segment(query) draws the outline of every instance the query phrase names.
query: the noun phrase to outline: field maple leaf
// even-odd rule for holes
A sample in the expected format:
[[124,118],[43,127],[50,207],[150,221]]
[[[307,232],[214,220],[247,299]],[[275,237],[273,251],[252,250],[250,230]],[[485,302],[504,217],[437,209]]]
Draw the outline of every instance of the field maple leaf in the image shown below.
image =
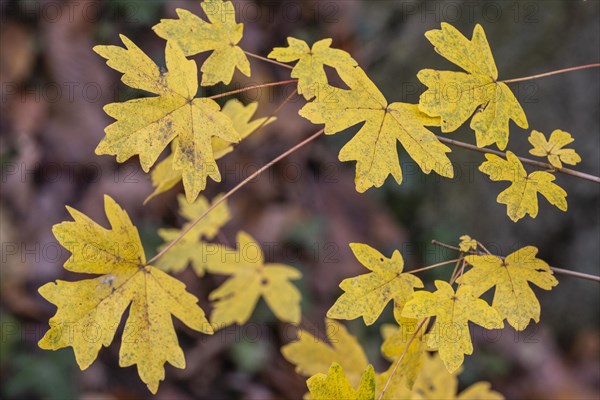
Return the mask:
[[419,111],[416,105],[401,103],[389,103],[360,67],[340,69],[338,72],[343,81],[349,86],[350,90],[332,87],[319,91],[315,100],[305,105],[300,111],[300,115],[317,124],[325,124],[325,134],[334,134],[360,123],[365,122],[358,132],[341,150],[339,156],[340,161],[357,161],[355,182],[357,191],[363,192],[373,186],[380,187],[388,176],[392,175],[399,185],[402,181],[402,171],[398,160],[397,141],[401,143],[409,155],[419,166],[423,172],[429,173],[433,170],[445,177],[453,177],[454,172],[451,162],[445,154],[451,150],[441,143],[425,126],[439,126],[439,118],[430,117]]
[[213,301],[214,308],[211,314],[211,322],[217,324],[220,328],[235,323],[242,325],[249,319],[261,295],[277,318],[284,322],[299,323],[301,318],[301,310],[300,305],[301,295],[298,289],[289,281],[301,278],[301,274],[297,269],[281,264],[265,264],[263,253],[259,245],[251,236],[244,232],[239,232],[237,236],[238,249],[231,249],[224,246],[213,246],[211,251],[207,255],[207,269],[211,273],[231,276],[221,286],[210,293],[209,299]]
[[306,376],[311,376],[318,373],[326,373],[330,365],[335,362],[343,367],[352,385],[358,384],[362,373],[368,365],[368,361],[363,349],[355,337],[348,333],[343,324],[333,320],[325,319],[326,334],[329,344],[306,330],[299,330],[298,335],[298,340],[282,347],[281,351],[286,360],[295,365],[296,373]]
[[301,94],[308,100],[316,96],[319,90],[326,88],[328,81],[324,68],[325,65],[338,69],[352,67],[357,65],[356,61],[346,52],[342,50],[331,48],[332,39],[329,38],[320,40],[313,44],[312,48],[308,46],[306,42],[292,37],[288,37],[288,47],[279,47],[272,50],[268,57],[281,62],[288,62],[297,61],[291,73],[291,78],[298,78],[298,93]]
[[501,150],[507,146],[509,135],[509,123],[511,119],[522,128],[528,128],[528,123],[522,107],[506,84],[497,81],[498,73],[484,30],[479,24],[475,26],[471,41],[462,35],[457,29],[446,23],[441,23],[441,29],[427,31],[425,36],[435,46],[435,51],[467,72],[443,71],[425,69],[418,72],[418,79],[429,88],[420,96],[419,109],[430,116],[441,117],[441,132],[453,132],[474,114],[470,126],[475,131],[477,147],[484,147],[495,143]]
[[330,400],[334,399],[347,400],[374,400],[375,396],[375,376],[373,367],[369,365],[362,375],[358,388],[354,389],[345,374],[342,367],[338,363],[333,363],[330,368],[327,374],[319,373],[311,377],[306,382],[313,400]]
[[532,155],[540,157],[547,157],[551,165],[558,169],[562,168],[562,162],[571,165],[575,165],[581,161],[581,157],[576,153],[574,149],[564,149],[565,146],[575,141],[569,133],[561,130],[554,130],[551,135],[548,141],[542,133],[533,129],[528,139],[533,147],[529,152]]
[[205,188],[207,177],[219,182],[221,178],[215,159],[211,139],[216,136],[227,142],[234,143],[240,140],[239,134],[235,131],[231,119],[220,111],[220,107],[213,99],[195,97],[198,90],[196,65],[194,61],[187,60],[179,47],[172,43],[166,43],[166,64],[169,72],[163,72],[148,56],[126,37],[120,36],[126,48],[115,46],[96,46],[93,50],[106,59],[109,66],[123,73],[122,80],[128,86],[150,92],[159,96],[134,99],[123,103],[112,103],[104,107],[105,112],[117,120],[106,128],[106,135],[95,150],[97,154],[117,155],[117,162],[123,162],[135,155],[139,155],[142,168],[147,173],[167,145],[177,137],[177,142],[174,148],[173,169],[181,171],[185,190],[189,198],[195,198],[199,192]]
[[543,171],[534,171],[528,175],[521,162],[512,152],[508,151],[505,160],[495,154],[485,154],[487,160],[479,166],[479,170],[488,175],[492,181],[511,181],[511,186],[499,194],[497,198],[498,203],[507,204],[507,214],[512,221],[516,222],[527,214],[534,218],[538,215],[538,206],[537,193],[541,194],[552,204],[562,211],[567,211],[566,192],[559,186],[554,183],[555,178],[553,174]]
[[403,304],[412,296],[415,287],[423,287],[422,281],[414,275],[402,272],[404,267],[404,262],[400,252],[396,250],[389,259],[373,248],[365,244],[351,243],[350,246],[355,256],[359,262],[372,272],[355,277],[348,278],[341,282],[340,286],[345,292],[326,313],[329,318],[344,319],[353,319],[362,317],[366,325],[372,325],[377,319],[387,304],[392,300],[398,304]]
[[544,290],[550,290],[558,284],[548,264],[542,260],[535,257],[539,249],[532,246],[528,246],[514,252],[503,259],[497,256],[483,255],[471,255],[466,257],[466,261],[474,267],[459,278],[462,284],[472,286],[472,291],[475,296],[480,296],[494,286],[495,290],[492,307],[496,309],[502,318],[506,318],[509,324],[517,330],[522,331],[527,327],[531,319],[538,323],[540,316],[540,305],[535,294],[529,285],[529,281]]
[[71,282],[59,280],[42,286],[38,291],[42,296],[57,307],[57,313],[49,320],[50,328],[39,342],[40,348],[55,350],[66,347],[72,347],[78,364],[83,371],[96,359],[101,346],[110,346],[125,309],[129,308],[129,314],[124,329],[119,362],[121,367],[136,365],[139,375],[152,393],[156,393],[160,381],[164,379],[164,364],[168,362],[178,368],[185,368],[185,360],[173,326],[172,315],[193,329],[211,335],[213,331],[202,310],[197,304],[198,299],[185,290],[185,285],[157,268],[147,265],[138,233],[126,213],[111,197],[105,196],[105,211],[112,229],[108,230],[97,224],[80,212],[67,207],[74,221],[57,224],[53,228],[53,232],[59,242],[72,253],[63,268],[73,272],[102,275],[96,278]]
[[[212,244],[207,243],[203,240],[212,240],[220,230],[231,218],[227,203],[225,200],[205,216],[200,222],[195,225],[167,252],[157,260],[157,266],[165,271],[180,272],[190,263],[196,274],[201,277],[208,267],[208,253],[212,251]],[[193,221],[208,210],[211,205],[205,197],[201,196],[193,203],[188,203],[183,195],[178,195],[180,215],[187,221],[181,229],[159,229],[158,234],[166,243],[170,242],[180,235],[182,231],[187,229]],[[223,195],[218,195],[213,200],[212,204],[216,203]],[[159,250],[164,248],[165,244]]]
[[[260,127],[265,126],[275,121],[276,117],[265,117],[251,120],[258,107],[258,101],[245,105],[237,99],[230,99],[223,107],[221,112],[230,118],[233,124],[234,129],[238,132],[241,141],[246,138]],[[147,197],[144,202],[145,203],[154,197],[171,189],[182,180],[182,171],[174,169],[173,165],[174,155],[174,151],[167,157],[155,165],[151,172],[152,185],[155,189],[152,194]],[[220,159],[234,150],[232,144],[217,137],[212,137],[212,147],[215,160]],[[199,194],[196,192],[186,191],[186,196],[189,202],[193,202]],[[177,139],[174,139],[172,147],[177,148]]]
[[206,59],[201,68],[202,74],[203,72],[201,86],[211,86],[221,82],[226,84],[230,83],[236,68],[245,75],[249,77],[251,72],[249,62],[244,52],[238,45],[243,35],[243,23],[236,23],[236,14],[232,2],[219,0],[205,0],[200,4],[209,22],[184,9],[176,9],[179,19],[164,19],[152,28],[158,36],[175,43],[181,48],[186,56],[191,56],[203,52],[212,51],[211,55]]
[[449,372],[454,372],[463,364],[464,354],[472,354],[473,349],[469,329],[468,322],[471,321],[487,329],[502,328],[504,323],[496,310],[488,305],[485,301],[474,296],[471,287],[462,285],[455,292],[451,285],[444,281],[436,280],[435,285],[437,289],[434,293],[423,291],[415,292],[412,299],[407,302],[401,316],[409,318],[420,318],[436,316],[436,320],[432,330],[428,335],[428,346],[438,349],[440,356]]

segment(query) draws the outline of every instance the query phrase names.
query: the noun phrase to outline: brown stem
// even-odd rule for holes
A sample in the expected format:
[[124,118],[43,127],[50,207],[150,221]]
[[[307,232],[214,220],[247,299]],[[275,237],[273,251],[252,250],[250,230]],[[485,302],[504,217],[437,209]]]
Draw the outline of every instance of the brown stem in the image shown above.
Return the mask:
[[250,52],[244,51],[245,54],[251,57],[276,65],[289,69],[293,69],[293,67],[289,65],[280,62],[267,58],[255,54]]
[[411,273],[411,274],[428,270],[432,269],[449,264],[462,260],[462,256],[461,258],[454,259],[443,262],[438,263],[424,267],[418,269],[406,271],[406,273]]
[[283,85],[299,82],[296,78],[291,80],[287,80],[275,82],[259,84],[227,92],[207,97],[211,99],[215,99],[235,94],[245,92],[250,90],[268,87]]
[[312,141],[323,133],[325,129],[321,129],[308,138],[289,149],[275,158],[252,174],[246,178],[209,207],[206,211],[189,224],[186,228],[182,230],[180,234],[166,246],[156,255],[147,262],[147,266],[154,262],[168,251],[192,229],[195,225],[220,204],[266,170],[282,159],[293,153]]
[[[526,158],[518,156],[516,157],[526,164],[546,169],[556,170],[558,172],[597,183],[600,183],[600,177],[566,168],[556,168],[550,164]],[[436,135],[441,142],[466,149],[483,153],[494,154],[506,158],[506,153],[501,151],[485,148],[480,148],[474,145],[466,143],[438,135]]]
[[596,68],[600,67],[600,63],[596,63],[592,64],[583,65],[569,68],[562,69],[540,74],[524,77],[504,80],[497,81],[503,83],[511,83],[525,81],[553,75],[570,72],[579,70],[592,68]]
[[[597,276],[580,272],[559,268],[554,267],[550,267],[553,272],[560,274],[571,276],[593,281],[600,283],[600,276]],[[460,248],[436,240],[432,240],[432,244],[449,249],[460,251]],[[475,255],[479,255],[486,254],[480,252],[474,251],[470,251],[466,253]],[[506,257],[495,255],[494,256],[504,259]]]

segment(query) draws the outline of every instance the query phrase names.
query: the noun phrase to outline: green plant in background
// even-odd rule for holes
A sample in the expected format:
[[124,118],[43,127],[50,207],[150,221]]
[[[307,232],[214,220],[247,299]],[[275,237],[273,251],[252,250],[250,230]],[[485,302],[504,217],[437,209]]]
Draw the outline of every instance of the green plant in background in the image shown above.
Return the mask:
[[[311,46],[297,38],[287,38],[289,46],[272,49],[267,58],[243,50],[239,45],[245,27],[236,21],[234,6],[230,1],[208,0],[201,3],[206,20],[186,10],[177,10],[179,19],[161,21],[153,30],[166,41],[166,70],[161,68],[127,37],[121,36],[124,46],[97,46],[93,49],[122,75],[123,84],[155,95],[104,106],[106,113],[115,119],[95,153],[114,155],[119,163],[137,155],[144,171],[150,173],[155,190],[146,201],[183,182],[184,193],[179,200],[180,212],[188,222],[180,229],[162,229],[159,233],[164,242],[156,256],[146,261],[135,225],[113,199],[105,197],[105,207],[112,229],[106,230],[76,210],[68,209],[75,221],[57,224],[52,232],[72,254],[64,269],[101,276],[75,282],[49,283],[40,288],[41,295],[59,308],[39,346],[51,350],[72,346],[79,366],[85,370],[96,358],[101,347],[111,344],[125,309],[130,308],[120,351],[120,366],[136,365],[141,379],[154,394],[164,376],[165,362],[184,369],[185,359],[174,330],[172,316],[206,335],[233,323],[247,323],[261,296],[278,319],[295,325],[301,322],[300,293],[293,283],[302,274],[288,265],[266,264],[258,243],[243,231],[238,233],[238,249],[209,243],[230,219],[226,199],[274,164],[324,134],[334,134],[363,122],[361,129],[340,149],[339,160],[356,162],[355,186],[358,193],[383,184],[390,175],[401,185],[403,176],[396,145],[398,141],[423,172],[454,177],[450,145],[484,153],[486,158],[479,169],[493,180],[511,181],[511,186],[499,194],[498,202],[507,205],[507,214],[514,223],[528,214],[534,219],[538,213],[538,192],[563,212],[567,210],[566,192],[555,182],[558,172],[600,184],[600,178],[562,167],[562,163],[574,165],[581,159],[573,149],[562,149],[573,140],[569,133],[556,130],[547,142],[542,133],[531,132],[532,155],[547,158],[550,163],[522,158],[507,150],[511,120],[526,129],[530,123],[508,84],[543,76],[600,66],[588,65],[522,78],[498,81],[498,71],[482,26],[477,25],[470,40],[448,23],[425,34],[437,52],[464,71],[421,70],[417,76],[427,87],[418,104],[389,102],[349,53],[331,47],[332,39],[322,39]],[[326,320],[329,345],[301,329],[296,342],[283,346],[282,353],[307,380],[312,398],[394,399],[399,398],[502,398],[483,381],[458,394],[456,374],[460,373],[465,354],[473,353],[468,321],[489,329],[503,328],[505,319],[518,332],[540,318],[540,305],[529,283],[548,291],[558,284],[554,272],[599,281],[598,277],[552,267],[536,257],[537,249],[529,245],[505,257],[492,254],[481,242],[464,235],[458,247],[437,243],[457,251],[457,258],[419,268],[406,268],[398,250],[388,258],[366,244],[350,244],[357,258],[371,272],[344,280],[340,285],[344,292],[326,315],[333,319],[363,319],[368,326],[376,322],[388,303],[393,302],[396,325],[384,325],[382,355],[392,363],[387,371],[375,372],[358,342],[338,321]],[[324,127],[247,177],[232,190],[209,201],[200,194],[211,180],[221,182],[217,160],[231,152],[236,144],[274,120],[276,114],[298,92],[306,101],[299,115]],[[205,87],[230,83],[236,70],[251,77],[249,57],[288,68],[293,79],[261,84],[206,97],[197,94]],[[230,277],[208,297],[214,304],[209,320],[182,283],[166,273],[180,271],[190,264],[199,278],[208,273]],[[218,100],[250,90],[281,85],[296,85],[295,89],[270,116],[253,119],[258,103],[244,104],[233,98],[221,106]],[[435,280],[435,292],[426,291],[416,273],[454,264],[447,280]],[[477,146],[435,134],[432,129],[438,127],[446,134],[454,131],[470,119]],[[348,88],[334,87],[325,74],[325,66],[334,68]],[[187,57],[211,52],[200,67],[200,82],[197,63]],[[494,287],[492,305],[480,297]],[[172,154],[157,164],[158,156],[169,146]],[[545,169],[528,173],[523,164]]]

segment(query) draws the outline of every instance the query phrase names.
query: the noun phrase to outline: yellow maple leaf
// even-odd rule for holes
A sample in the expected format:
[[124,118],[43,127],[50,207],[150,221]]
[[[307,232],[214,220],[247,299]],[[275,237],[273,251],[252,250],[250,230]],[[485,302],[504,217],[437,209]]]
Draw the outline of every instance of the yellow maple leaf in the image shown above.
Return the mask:
[[138,233],[124,210],[111,197],[105,196],[105,210],[112,229],[108,230],[97,224],[79,211],[66,207],[75,221],[56,224],[52,230],[57,239],[72,254],[63,267],[72,272],[102,275],[96,278],[70,282],[61,280],[43,286],[38,290],[42,296],[57,307],[57,313],[49,320],[50,328],[39,342],[40,348],[55,350],[66,347],[72,347],[78,364],[83,371],[96,359],[101,346],[110,346],[125,309],[130,306],[120,351],[120,367],[136,365],[141,378],[152,393],[156,393],[160,381],[164,379],[164,364],[168,362],[178,368],[185,368],[185,360],[173,326],[172,315],[193,329],[211,335],[213,331],[202,310],[197,304],[198,299],[185,290],[185,285],[156,268],[145,264],[146,260]]
[[[276,120],[276,117],[264,117],[251,120],[258,107],[258,101],[245,105],[237,99],[230,99],[223,107],[221,112],[226,115],[231,119],[234,129],[238,132],[241,141],[246,138],[260,127],[265,126]],[[168,157],[156,164],[151,173],[152,186],[156,189],[145,199],[144,204],[156,196],[169,190],[182,180],[182,172],[173,168],[174,151]],[[215,161],[221,158],[233,151],[233,146],[228,142],[216,137],[212,137],[212,145]],[[186,196],[189,202],[193,202],[199,193],[186,191]],[[176,140],[173,140],[174,146],[176,148]]]
[[342,50],[331,48],[332,38],[323,39],[313,44],[311,49],[306,42],[292,37],[288,37],[288,47],[284,47],[274,48],[268,56],[268,57],[281,62],[288,62],[297,61],[291,73],[291,77],[298,78],[298,93],[303,95],[308,100],[316,96],[317,92],[326,88],[328,81],[324,68],[325,65],[338,69],[352,67],[357,65],[356,61],[346,52]]
[[528,152],[533,155],[540,157],[547,157],[551,165],[558,169],[562,168],[562,162],[571,165],[575,165],[581,161],[581,157],[576,153],[574,149],[564,149],[565,146],[575,141],[569,133],[561,130],[554,130],[551,135],[548,141],[546,139],[543,133],[533,130],[528,139],[533,148]]
[[374,400],[375,396],[375,376],[373,367],[369,365],[362,375],[358,388],[354,389],[345,374],[342,367],[338,363],[333,363],[329,369],[328,374],[319,373],[311,377],[306,382],[313,400]]
[[[402,356],[402,360],[398,365],[396,373],[405,380],[407,388],[412,388],[416,379],[420,372],[426,350],[427,337],[423,328],[416,332],[420,321],[416,319],[399,317],[398,321],[398,325],[387,324],[382,326],[381,334],[384,339],[381,349],[381,353],[391,361],[395,361]],[[409,347],[407,344],[413,339]]]
[[480,296],[491,288],[495,287],[494,297],[492,307],[496,309],[502,318],[506,318],[509,324],[519,331],[524,330],[528,325],[531,319],[539,323],[540,311],[540,305],[535,294],[528,284],[530,282],[545,290],[550,290],[558,283],[547,263],[535,257],[539,249],[532,246],[528,246],[514,252],[508,256],[504,260],[500,257],[487,255],[482,256],[472,255],[466,257],[466,261],[474,267],[462,276],[460,283],[474,287],[472,288],[474,296]]
[[296,373],[306,376],[310,376],[319,373],[326,373],[330,365],[335,362],[341,365],[346,372],[352,385],[358,384],[362,373],[368,365],[368,360],[362,348],[355,337],[348,333],[347,329],[340,322],[325,319],[326,334],[329,344],[305,330],[298,331],[298,340],[282,347],[281,351],[285,359],[296,366]]
[[96,46],[93,50],[108,60],[109,66],[123,73],[122,81],[129,86],[148,91],[159,96],[134,99],[123,103],[112,103],[104,107],[105,112],[117,121],[105,128],[106,135],[95,150],[97,154],[117,155],[117,162],[122,162],[135,155],[139,155],[142,168],[147,173],[167,145],[177,137],[172,164],[174,170],[181,170],[186,192],[199,193],[206,185],[207,176],[218,182],[221,178],[216,162],[211,141],[212,137],[218,137],[225,141],[233,143],[240,140],[239,135],[234,129],[231,119],[220,111],[220,107],[213,99],[195,97],[198,89],[196,65],[194,61],[187,60],[179,47],[172,43],[166,43],[166,64],[169,72],[162,72],[156,64],[129,39],[122,35],[120,36],[126,48],[115,46]]
[[432,330],[428,336],[428,346],[438,349],[440,356],[449,372],[454,372],[463,364],[464,354],[472,354],[473,349],[469,329],[468,322],[471,321],[487,329],[502,328],[504,323],[496,310],[488,305],[485,301],[474,296],[471,287],[463,285],[455,292],[451,285],[444,281],[436,280],[435,285],[438,290],[433,293],[422,291],[415,292],[412,299],[407,302],[402,313],[402,317],[413,318],[420,318],[436,316],[436,320]]
[[422,281],[414,275],[407,273],[403,273],[404,262],[400,252],[396,250],[389,259],[373,248],[365,244],[351,243],[350,246],[355,256],[359,262],[372,272],[355,277],[345,279],[340,285],[344,292],[326,314],[329,318],[344,319],[353,319],[362,317],[366,325],[372,325],[377,319],[387,304],[392,300],[398,304],[404,304],[412,295],[415,287],[423,287]]
[[424,35],[435,46],[435,51],[467,72],[443,71],[425,69],[418,72],[418,79],[429,88],[420,96],[419,109],[430,116],[441,117],[441,132],[451,132],[457,129],[475,113],[469,126],[475,131],[477,146],[484,147],[495,143],[501,150],[507,146],[509,135],[509,123],[511,119],[522,128],[529,128],[525,114],[518,101],[506,84],[497,81],[498,73],[490,48],[483,29],[479,24],[475,26],[472,39],[470,41],[455,28],[447,23],[441,23],[441,30],[430,30]]
[[554,183],[555,178],[553,174],[543,171],[534,171],[528,175],[521,162],[512,152],[508,151],[505,160],[495,154],[485,154],[487,160],[479,166],[479,170],[488,175],[492,181],[510,181],[512,185],[498,195],[497,199],[498,203],[507,204],[507,214],[514,223],[528,214],[534,219],[538,213],[538,206],[537,193],[541,194],[552,204],[563,211],[567,210],[566,192],[559,186]]
[[402,183],[402,172],[398,158],[397,141],[401,143],[411,158],[418,164],[422,171],[428,174],[433,170],[445,177],[453,177],[454,173],[452,165],[446,154],[451,150],[441,143],[425,126],[439,126],[439,118],[433,118],[421,113],[416,105],[396,102],[389,104],[383,95],[359,67],[339,69],[340,78],[352,89],[348,90],[332,87],[319,91],[315,100],[305,105],[300,111],[300,115],[317,124],[325,124],[325,134],[334,134],[360,123],[365,122],[358,132],[341,150],[339,156],[339,161],[357,161],[355,182],[357,191],[363,192],[372,187],[380,187],[390,174],[398,183]]
[[201,86],[211,86],[221,82],[226,84],[230,83],[236,68],[245,75],[249,77],[251,72],[249,62],[244,52],[238,45],[243,35],[243,24],[235,22],[236,13],[232,2],[219,0],[205,0],[200,4],[209,21],[208,23],[196,15],[184,9],[176,9],[179,19],[164,19],[152,28],[159,37],[175,43],[181,48],[186,56],[191,56],[203,52],[212,51],[211,55],[205,61],[201,68],[203,74]]
[[224,246],[214,245],[206,256],[209,273],[228,275],[232,276],[220,286],[209,294],[209,299],[213,301],[214,308],[211,314],[211,322],[220,328],[235,323],[242,325],[249,319],[261,295],[279,320],[296,324],[301,321],[301,310],[300,305],[301,295],[298,289],[289,281],[301,278],[301,274],[297,269],[281,264],[265,264],[263,253],[259,245],[251,236],[244,232],[239,232],[237,236],[238,249],[231,249]]
[[459,238],[460,240],[459,247],[462,252],[469,252],[477,249],[477,242],[474,238],[473,240],[469,235],[464,235]]
[[[198,276],[203,276],[208,267],[208,253],[212,252],[212,244],[206,243],[203,239],[212,240],[220,230],[231,218],[227,202],[223,201],[209,213],[177,242],[170,250],[157,260],[156,266],[165,271],[180,272],[190,263]],[[190,223],[203,214],[211,205],[205,197],[201,196],[193,203],[188,203],[183,195],[178,195],[180,215],[187,221],[181,229],[159,229],[158,234],[166,243],[158,249],[161,250],[170,242],[179,236],[181,232],[189,227]],[[213,200],[212,205],[221,199],[222,195],[218,195]]]

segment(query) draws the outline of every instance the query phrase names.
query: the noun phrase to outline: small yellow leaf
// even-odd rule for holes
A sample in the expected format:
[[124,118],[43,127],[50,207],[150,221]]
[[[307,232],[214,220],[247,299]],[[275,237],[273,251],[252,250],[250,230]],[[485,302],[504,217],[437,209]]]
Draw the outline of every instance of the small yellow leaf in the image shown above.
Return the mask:
[[508,151],[506,160],[494,154],[486,154],[487,161],[481,164],[479,170],[488,175],[492,181],[508,181],[512,182],[511,186],[499,194],[497,198],[498,203],[507,204],[507,214],[514,223],[528,214],[534,219],[538,213],[538,206],[537,193],[541,194],[552,204],[563,211],[567,210],[566,192],[559,186],[554,183],[555,176],[545,171],[535,171],[528,175],[521,162],[512,152]]
[[401,316],[409,318],[420,318],[436,316],[436,320],[432,330],[428,336],[428,345],[438,349],[440,356],[449,372],[454,372],[463,364],[464,354],[472,354],[473,350],[468,323],[471,321],[487,329],[502,328],[503,324],[502,319],[496,310],[488,305],[485,301],[474,296],[471,287],[463,285],[455,292],[451,285],[444,281],[436,280],[435,284],[437,291],[433,293],[422,291],[415,292],[412,299],[406,303]]
[[340,322],[325,319],[327,339],[329,343],[324,342],[305,330],[300,330],[298,340],[282,347],[281,352],[288,361],[296,366],[296,372],[301,375],[310,376],[319,373],[326,373],[331,363],[335,362],[341,365],[346,372],[352,385],[358,384],[361,375],[368,363],[365,353],[355,337],[349,334],[345,327]]
[[324,39],[317,42],[310,48],[305,41],[288,36],[288,47],[282,47],[276,48],[267,56],[281,62],[290,62],[298,60],[291,73],[291,77],[298,78],[298,93],[303,95],[308,100],[314,97],[321,90],[326,88],[328,81],[324,68],[325,65],[338,69],[353,67],[357,65],[356,61],[345,51],[331,48],[332,39]]
[[470,255],[466,257],[466,261],[474,267],[459,280],[463,284],[472,286],[474,296],[480,296],[491,288],[495,287],[494,297],[492,307],[496,309],[502,318],[506,318],[510,325],[522,332],[528,325],[531,319],[539,323],[540,311],[540,305],[535,294],[528,284],[530,282],[545,290],[550,290],[558,283],[547,263],[535,257],[538,251],[534,246],[527,246],[509,255],[504,260],[500,257],[487,255],[483,256]]
[[[207,268],[208,255],[212,250],[212,246],[202,240],[212,240],[220,230],[231,218],[227,202],[224,201],[211,211],[176,243],[170,250],[157,260],[157,266],[165,271],[177,273],[181,271],[191,264],[197,276],[203,276]],[[166,243],[158,249],[161,250],[170,242],[180,235],[182,231],[187,229],[192,222],[206,211],[211,206],[206,198],[201,196],[193,203],[188,203],[183,195],[178,195],[180,215],[187,221],[182,229],[159,229],[158,234]],[[221,199],[223,195],[218,195],[213,200],[213,205]]]
[[238,45],[243,35],[243,23],[237,23],[235,17],[236,13],[232,1],[206,0],[200,4],[209,22],[203,20],[194,14],[184,9],[175,9],[180,19],[163,19],[153,29],[158,36],[175,43],[181,48],[186,56],[191,56],[202,52],[213,51],[202,66],[202,86],[211,86],[221,82],[226,84],[230,83],[236,68],[246,76],[250,76],[250,64],[244,52]]
[[429,117],[418,110],[416,105],[401,103],[389,103],[360,67],[339,69],[340,78],[352,89],[346,90],[330,86],[318,92],[315,100],[305,105],[300,111],[300,115],[316,124],[325,124],[325,134],[335,134],[360,123],[365,122],[357,134],[340,150],[339,161],[357,161],[355,182],[357,191],[363,192],[372,187],[381,187],[388,176],[392,175],[399,185],[402,181],[402,172],[398,158],[397,141],[401,143],[409,155],[419,166],[425,174],[435,171],[444,177],[453,177],[454,173],[452,165],[446,154],[451,150],[441,143],[437,138],[426,126],[439,126],[439,118]]
[[575,165],[581,161],[580,156],[576,153],[574,149],[564,149],[565,146],[575,141],[569,133],[561,130],[554,130],[551,135],[549,140],[547,142],[543,133],[533,130],[529,137],[529,141],[533,147],[529,152],[534,156],[543,157],[547,157],[551,165],[558,169],[562,168],[562,163],[571,165]]
[[459,246],[461,251],[464,252],[469,252],[472,250],[476,250],[477,248],[477,242],[474,238],[473,240],[469,235],[464,235],[460,237],[460,242]]
[[211,322],[221,328],[234,323],[242,325],[249,319],[261,295],[279,320],[296,324],[300,322],[301,316],[301,310],[300,305],[301,295],[298,289],[289,281],[300,279],[302,274],[296,269],[282,264],[265,264],[263,253],[259,245],[254,239],[244,232],[239,232],[237,237],[238,249],[231,249],[224,246],[213,245],[206,255],[208,272],[216,274],[231,275],[231,277],[209,295],[209,299],[213,301],[214,308],[211,314]]
[[106,135],[95,150],[97,154],[117,155],[117,162],[123,162],[135,155],[139,155],[142,168],[147,173],[167,145],[176,138],[172,164],[174,170],[181,171],[186,193],[192,193],[187,197],[194,199],[200,191],[205,188],[207,177],[219,182],[221,178],[215,159],[212,146],[212,138],[217,137],[229,143],[237,143],[240,139],[230,118],[220,111],[220,107],[213,99],[195,97],[198,89],[196,65],[194,61],[187,60],[180,48],[170,42],[166,48],[166,64],[169,72],[163,72],[129,39],[122,35],[120,36],[126,48],[115,46],[96,46],[93,50],[108,60],[109,66],[123,73],[122,81],[129,86],[151,92],[159,96],[139,98],[122,103],[113,103],[105,106],[104,111],[117,121],[105,128]]
[[429,88],[420,96],[419,110],[433,117],[441,117],[441,128],[443,132],[452,132],[457,129],[474,114],[470,126],[475,131],[477,146],[484,147],[495,143],[501,150],[507,146],[509,135],[509,123],[511,119],[522,128],[527,128],[528,124],[525,114],[518,101],[505,83],[497,82],[498,72],[483,28],[477,24],[470,41],[455,28],[447,23],[441,23],[441,30],[430,30],[424,35],[435,46],[435,51],[467,72],[439,71],[429,69],[421,70],[418,74],[418,79]]
[[399,251],[395,250],[390,259],[386,258],[380,252],[365,244],[353,243],[349,245],[358,261],[372,272],[344,280],[340,285],[344,292],[327,313],[328,318],[345,319],[349,320],[362,317],[366,325],[372,325],[377,319],[387,304],[392,300],[398,304],[403,304],[412,296],[415,287],[422,288],[424,283],[413,274],[403,273],[404,262]]
[[[234,128],[240,136],[241,141],[246,138],[260,127],[265,126],[276,120],[276,117],[265,117],[251,120],[258,107],[258,103],[256,102],[245,105],[237,99],[230,99],[223,107],[221,111],[231,119]],[[173,170],[173,151],[170,155],[156,165],[153,169],[151,173],[152,184],[155,189],[152,194],[147,197],[144,202],[145,203],[154,197],[169,190],[182,180],[182,176],[181,171]],[[228,154],[233,150],[233,146],[229,143],[217,137],[212,137],[212,146],[216,161]],[[194,201],[198,193],[189,192],[185,191],[189,202]],[[172,142],[176,145],[176,139]]]
[[311,377],[306,382],[313,400],[374,400],[375,396],[375,376],[373,367],[369,365],[363,374],[358,387],[356,390],[352,387],[341,366],[333,362],[327,374],[319,373]]
[[105,195],[105,210],[112,229],[107,230],[76,210],[67,208],[75,221],[57,224],[53,228],[53,232],[59,242],[72,254],[63,267],[67,270],[80,273],[97,274],[102,276],[73,282],[59,281],[42,286],[38,291],[42,296],[57,307],[57,313],[49,320],[50,328],[39,342],[41,348],[54,350],[72,346],[80,369],[86,369],[97,357],[100,348],[111,344],[123,314],[129,305],[129,315],[125,325],[120,353],[120,367],[136,365],[141,378],[152,393],[156,393],[160,381],[164,379],[164,364],[168,362],[178,368],[185,368],[185,360],[173,326],[172,315],[193,329],[210,335],[213,331],[202,310],[197,304],[198,299],[185,290],[185,285],[156,268],[145,264],[146,260],[138,233],[125,212],[109,197]]
[[[382,334],[384,341],[381,347],[381,353],[387,358],[394,363],[401,356],[402,360],[398,365],[396,374],[403,378],[408,388],[412,388],[416,379],[420,372],[426,350],[427,337],[423,327],[417,333],[416,331],[419,326],[420,321],[416,319],[406,318],[399,318],[397,326],[387,324],[382,327]],[[409,347],[407,344],[413,339]]]

